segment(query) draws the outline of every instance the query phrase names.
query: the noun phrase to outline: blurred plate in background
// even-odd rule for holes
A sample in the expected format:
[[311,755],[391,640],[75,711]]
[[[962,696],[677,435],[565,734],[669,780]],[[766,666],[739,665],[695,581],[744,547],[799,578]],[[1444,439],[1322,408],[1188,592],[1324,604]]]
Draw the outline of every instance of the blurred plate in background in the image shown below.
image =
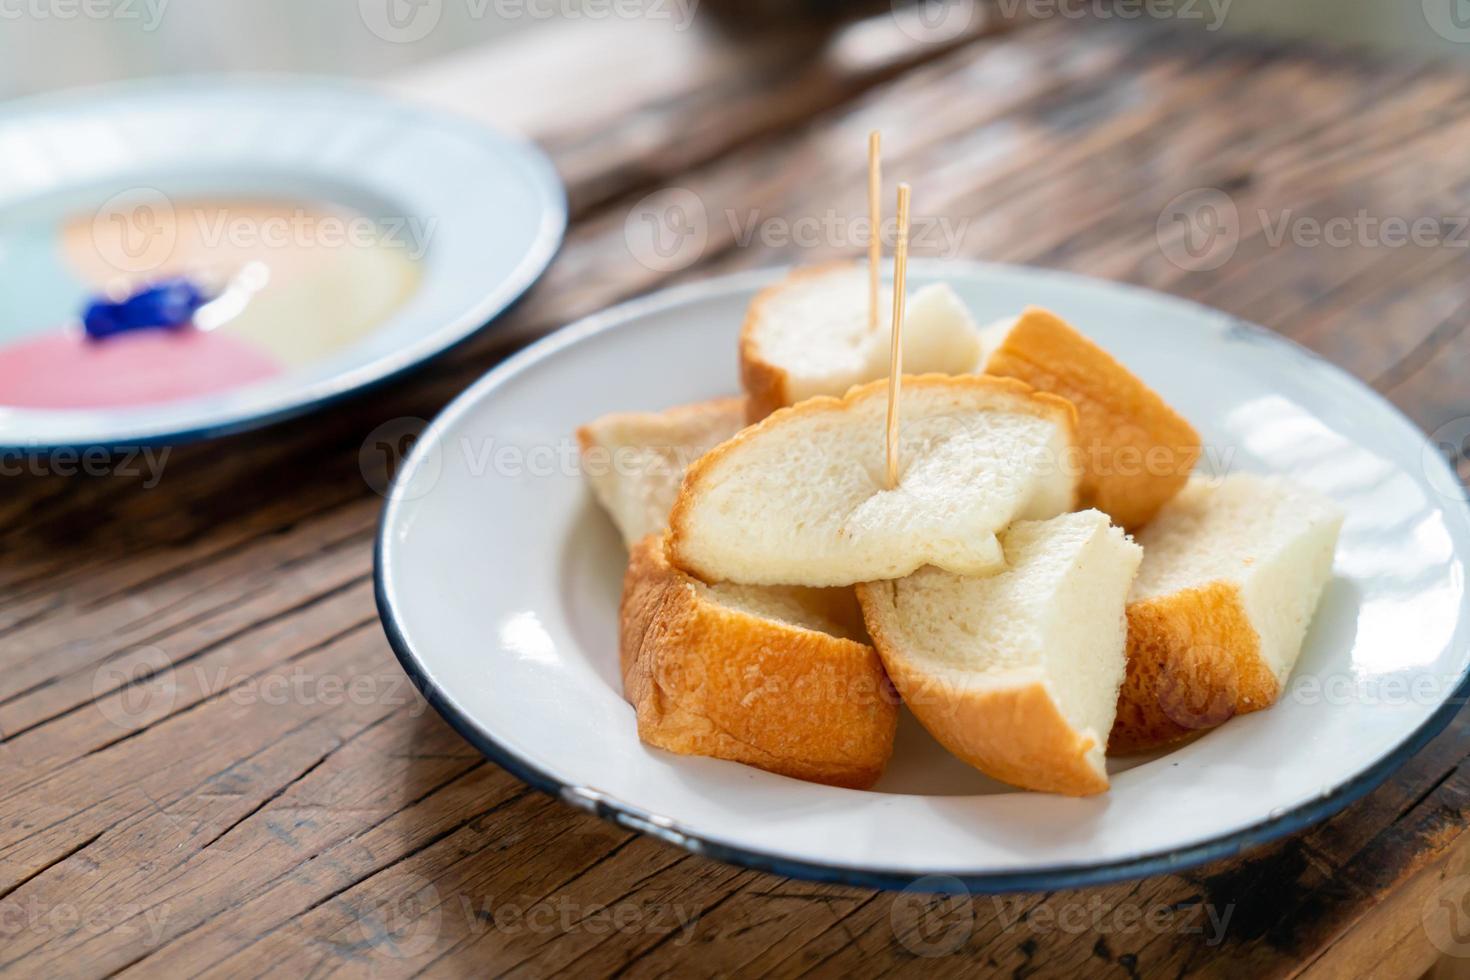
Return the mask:
[[[0,378],[0,446],[29,448],[179,442],[245,429],[305,411],[406,370],[476,332],[518,298],[542,274],[559,245],[566,221],[564,191],[550,164],[537,148],[484,127],[403,104],[362,85],[283,79],[240,81],[194,79],[90,89],[27,100],[0,114]],[[101,341],[84,341],[78,319],[89,296],[118,295],[176,276],[202,278],[223,291],[186,332],[149,331]]]

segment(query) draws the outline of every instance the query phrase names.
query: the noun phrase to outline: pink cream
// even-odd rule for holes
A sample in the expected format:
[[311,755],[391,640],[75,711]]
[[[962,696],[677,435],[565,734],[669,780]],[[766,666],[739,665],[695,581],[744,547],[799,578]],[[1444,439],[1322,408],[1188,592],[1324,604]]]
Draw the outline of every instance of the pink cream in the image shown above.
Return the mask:
[[4,346],[0,351],[0,405],[42,409],[77,409],[133,406],[198,397],[276,376],[283,369],[280,363],[247,342],[222,334],[189,329],[176,331],[147,330],[91,342],[76,328],[56,331]]

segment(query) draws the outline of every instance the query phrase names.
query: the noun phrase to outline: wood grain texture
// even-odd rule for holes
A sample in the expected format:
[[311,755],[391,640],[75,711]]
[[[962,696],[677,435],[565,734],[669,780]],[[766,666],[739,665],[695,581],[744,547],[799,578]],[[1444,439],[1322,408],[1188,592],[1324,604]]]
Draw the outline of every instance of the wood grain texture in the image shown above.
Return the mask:
[[[427,417],[516,345],[611,303],[671,283],[753,266],[860,254],[862,242],[839,231],[782,246],[768,221],[865,214],[863,134],[883,128],[887,174],[915,181],[914,222],[947,220],[950,239],[915,240],[915,252],[1030,263],[1132,282],[1202,301],[1286,333],[1374,385],[1428,430],[1469,417],[1470,251],[1451,234],[1470,209],[1461,163],[1470,133],[1470,75],[1447,68],[1182,33],[1167,25],[1063,20],[979,28],[941,45],[913,41],[882,17],[852,32],[661,37],[656,25],[617,25],[615,41],[576,26],[527,48],[459,59],[400,81],[416,97],[527,127],[547,144],[569,184],[576,218],[557,264],[505,324],[392,387],[301,421],[167,454],[103,477],[5,476],[0,507],[0,971],[22,975],[328,974],[433,975],[955,975],[1420,975],[1440,956],[1422,919],[1439,899],[1467,891],[1470,717],[1464,715],[1375,792],[1314,830],[1225,863],[1110,888],[945,901],[802,883],[716,864],[614,827],[528,789],[454,736],[409,688],[376,624],[371,595],[371,539],[390,458],[363,441],[387,421]],[[627,217],[669,187],[687,190],[705,211],[707,240],[670,267],[642,264]],[[1220,267],[1193,271],[1163,215],[1182,194],[1220,189],[1241,217],[1238,247]],[[1275,226],[1358,215],[1437,222],[1439,240],[1399,246],[1353,232],[1342,246],[1275,239]]]

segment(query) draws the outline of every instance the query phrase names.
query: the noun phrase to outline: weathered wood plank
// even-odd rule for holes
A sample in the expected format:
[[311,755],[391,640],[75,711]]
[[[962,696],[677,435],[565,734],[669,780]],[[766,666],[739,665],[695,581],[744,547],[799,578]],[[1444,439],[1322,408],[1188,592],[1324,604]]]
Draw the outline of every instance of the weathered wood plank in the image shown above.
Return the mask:
[[821,21],[786,23],[781,30],[754,35],[723,30],[710,18],[683,25],[678,18],[661,16],[573,22],[560,31],[517,38],[429,66],[394,80],[393,89],[433,106],[527,133],[547,147],[568,185],[571,209],[578,216],[621,195],[671,178],[738,145],[791,126],[847,100],[860,91],[981,36],[1003,32],[1014,25],[995,6],[976,0],[959,0],[951,13],[957,30],[930,37],[915,32],[883,5],[868,4],[881,13],[840,27]]

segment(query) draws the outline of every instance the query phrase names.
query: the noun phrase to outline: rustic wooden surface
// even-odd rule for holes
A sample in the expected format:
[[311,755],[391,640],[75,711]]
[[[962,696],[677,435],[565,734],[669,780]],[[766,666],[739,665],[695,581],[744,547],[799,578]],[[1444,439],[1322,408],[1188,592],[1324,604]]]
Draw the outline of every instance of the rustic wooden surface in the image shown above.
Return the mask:
[[[625,297],[720,271],[860,251],[845,239],[786,249],[738,239],[746,219],[863,212],[862,134],[884,128],[887,174],[917,178],[915,217],[947,215],[964,230],[954,254],[1070,269],[1186,295],[1275,328],[1345,366],[1430,430],[1470,414],[1463,370],[1470,355],[1470,260],[1454,216],[1470,213],[1463,166],[1470,141],[1470,75],[1446,67],[1223,39],[1144,21],[992,23],[944,43],[917,41],[884,16],[845,32],[730,38],[640,21],[570,25],[419,72],[396,83],[411,96],[527,129],[547,146],[569,182],[574,222],[554,269],[499,329],[386,390],[266,431],[170,452],[156,481],[143,459],[113,460],[109,476],[6,476],[0,516],[0,970],[22,975],[550,974],[1007,974],[1419,976],[1453,945],[1432,915],[1444,900],[1470,910],[1470,768],[1465,714],[1374,793],[1317,829],[1230,862],[1104,889],[947,902],[808,884],[716,864],[614,827],[529,789],[459,740],[409,689],[376,623],[369,576],[382,461],[359,453],[366,434],[389,419],[429,416],[516,344]],[[1191,272],[1159,219],[1181,193],[1223,188],[1243,219],[1238,251],[1221,268]],[[695,194],[709,217],[706,242],[675,269],[650,269],[624,234],[628,217],[673,186]],[[1437,218],[1447,241],[1414,245],[1274,243],[1255,215]]]

